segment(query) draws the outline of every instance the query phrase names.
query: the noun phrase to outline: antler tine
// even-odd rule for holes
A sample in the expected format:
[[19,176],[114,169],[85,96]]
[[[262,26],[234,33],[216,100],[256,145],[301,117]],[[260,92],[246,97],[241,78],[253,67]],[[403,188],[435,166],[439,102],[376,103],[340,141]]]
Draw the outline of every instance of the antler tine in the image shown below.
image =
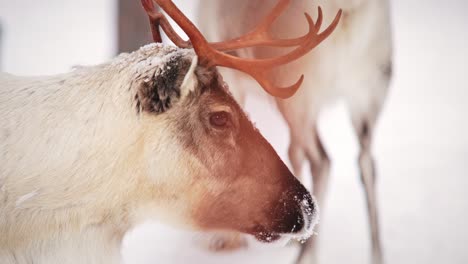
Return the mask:
[[[191,44],[198,55],[203,54],[208,53],[209,45],[208,41],[205,39],[201,33],[195,26],[175,5],[171,0],[153,0],[176,22],[176,23],[187,35],[189,37]],[[152,0],[141,0],[144,1],[154,1]]]
[[260,72],[257,74],[252,76],[262,87],[265,91],[271,95],[282,99],[286,99],[294,95],[300,87],[301,86],[304,79],[304,75],[302,74],[297,82],[291,86],[285,87],[280,88],[276,86],[269,81],[268,80],[266,73],[260,73]]
[[[320,6],[318,6],[318,15],[317,20],[315,24],[316,33],[318,33],[321,27],[323,20],[323,15],[322,10]],[[341,13],[341,10],[340,11]]]
[[190,48],[191,46],[190,41],[186,41],[181,38],[174,30],[165,16],[155,8],[153,0],[140,0],[149,18],[150,22],[153,39],[155,42],[160,43],[162,42],[162,39],[159,28],[160,26],[164,31],[170,40],[177,46],[183,48]]

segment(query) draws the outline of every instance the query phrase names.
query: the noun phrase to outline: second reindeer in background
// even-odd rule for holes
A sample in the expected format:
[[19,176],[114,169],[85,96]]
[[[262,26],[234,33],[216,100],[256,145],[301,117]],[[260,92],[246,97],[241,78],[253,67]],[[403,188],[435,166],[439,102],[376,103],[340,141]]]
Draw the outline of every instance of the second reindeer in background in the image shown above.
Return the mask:
[[[290,132],[289,158],[295,175],[299,177],[305,161],[309,163],[313,180],[313,193],[317,197],[319,204],[323,204],[329,178],[330,160],[322,144],[318,133],[317,122],[320,111],[326,105],[341,98],[347,103],[353,127],[360,143],[360,153],[358,159],[362,181],[366,196],[371,234],[373,263],[383,263],[379,228],[375,165],[371,151],[373,134],[379,114],[384,103],[392,75],[392,41],[388,0],[298,0],[289,2],[291,6],[275,23],[271,32],[272,36],[283,38],[296,36],[308,31],[303,22],[303,10],[310,12],[321,6],[326,14],[336,12],[341,8],[344,14],[335,32],[311,54],[269,75],[270,80],[284,85],[299,73],[305,73],[307,77],[302,86],[294,96],[288,99],[275,99],[278,108],[288,125]],[[273,0],[239,0],[237,1],[205,1],[200,5],[199,24],[205,35],[210,39],[230,39],[247,32],[256,24],[277,1]],[[243,76],[235,72],[227,72],[223,75],[232,86],[241,88],[232,92],[240,104],[244,104],[246,93],[249,89],[235,83],[243,80]],[[278,55],[280,51],[274,48],[266,49],[251,48],[235,51],[236,56],[260,58]],[[310,239],[302,247],[297,263],[311,263],[316,254],[314,250],[315,239]],[[330,23],[328,16],[323,23]],[[320,7],[317,16],[322,17]]]

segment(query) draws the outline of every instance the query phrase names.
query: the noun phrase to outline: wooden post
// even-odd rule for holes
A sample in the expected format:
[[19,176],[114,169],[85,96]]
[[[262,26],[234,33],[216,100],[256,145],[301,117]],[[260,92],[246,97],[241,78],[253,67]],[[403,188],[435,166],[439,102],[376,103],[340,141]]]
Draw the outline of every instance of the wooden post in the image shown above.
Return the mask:
[[3,39],[2,24],[0,20],[0,72],[2,71],[3,67],[3,58],[2,54],[3,50]]
[[139,0],[118,0],[118,48],[117,53],[134,51],[144,45],[152,42],[152,38],[147,16]]

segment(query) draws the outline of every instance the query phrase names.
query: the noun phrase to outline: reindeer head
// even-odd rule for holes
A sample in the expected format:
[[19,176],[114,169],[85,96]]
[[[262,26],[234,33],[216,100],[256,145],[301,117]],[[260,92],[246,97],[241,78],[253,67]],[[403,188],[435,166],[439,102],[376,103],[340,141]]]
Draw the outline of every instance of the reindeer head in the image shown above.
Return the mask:
[[[137,109],[145,123],[143,130],[145,134],[144,155],[146,172],[156,188],[161,212],[158,216],[176,224],[200,230],[223,230],[236,231],[254,235],[261,241],[271,241],[283,234],[310,235],[315,221],[317,208],[310,194],[288,169],[271,146],[253,125],[233,98],[215,66],[226,66],[249,73],[271,94],[284,98],[291,96],[300,85],[302,78],[294,85],[288,88],[277,88],[266,81],[265,72],[272,67],[290,62],[302,56],[316,46],[332,32],[339,19],[339,13],[331,26],[318,35],[321,19],[315,24],[306,13],[310,27],[309,33],[301,38],[285,40],[273,39],[265,34],[269,26],[290,1],[281,1],[273,11],[256,30],[245,36],[229,42],[209,44],[187,18],[168,0],[155,1],[180,25],[192,42],[185,42],[178,37],[162,14],[155,11],[152,0],[141,0],[151,20],[154,39],[160,42],[159,25],[163,28],[171,39],[180,47],[193,47],[193,49],[166,48],[155,74],[142,80],[137,89]],[[281,57],[259,60],[242,59],[225,54],[221,51],[259,45],[297,47],[291,52]]]

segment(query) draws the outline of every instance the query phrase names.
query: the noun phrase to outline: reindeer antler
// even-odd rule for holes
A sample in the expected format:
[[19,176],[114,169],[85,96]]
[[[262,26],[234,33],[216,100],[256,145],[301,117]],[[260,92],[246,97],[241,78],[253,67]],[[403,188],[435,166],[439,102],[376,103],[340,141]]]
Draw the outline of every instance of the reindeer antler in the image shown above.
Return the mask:
[[[228,41],[212,43],[208,42],[194,25],[174,4],[171,0],[154,0],[182,29],[189,36],[190,41],[184,41],[175,31],[170,25],[167,19],[159,12],[155,8],[152,0],[141,0],[142,3],[150,19],[154,41],[161,42],[159,27],[163,29],[167,35],[177,46],[185,48],[193,47],[199,58],[200,63],[208,67],[221,66],[236,69],[252,76],[262,87],[266,91],[272,95],[283,99],[291,97],[295,93],[302,83],[304,76],[302,75],[298,81],[293,85],[288,87],[282,88],[277,87],[268,81],[267,74],[272,68],[289,63],[303,56],[318,45],[331,34],[336,27],[341,17],[341,9],[337,14],[329,27],[319,34],[318,32],[322,23],[323,16],[320,7],[318,9],[318,16],[317,23],[313,21],[309,14],[305,13],[306,18],[309,25],[309,32],[305,35],[301,37],[293,39],[276,39],[272,38],[268,31],[275,20],[283,12],[290,2],[290,0],[280,0],[273,10],[263,20],[254,30],[240,37]],[[278,57],[263,59],[248,59],[236,57],[223,52],[225,51],[255,46],[298,47],[286,54]]]

